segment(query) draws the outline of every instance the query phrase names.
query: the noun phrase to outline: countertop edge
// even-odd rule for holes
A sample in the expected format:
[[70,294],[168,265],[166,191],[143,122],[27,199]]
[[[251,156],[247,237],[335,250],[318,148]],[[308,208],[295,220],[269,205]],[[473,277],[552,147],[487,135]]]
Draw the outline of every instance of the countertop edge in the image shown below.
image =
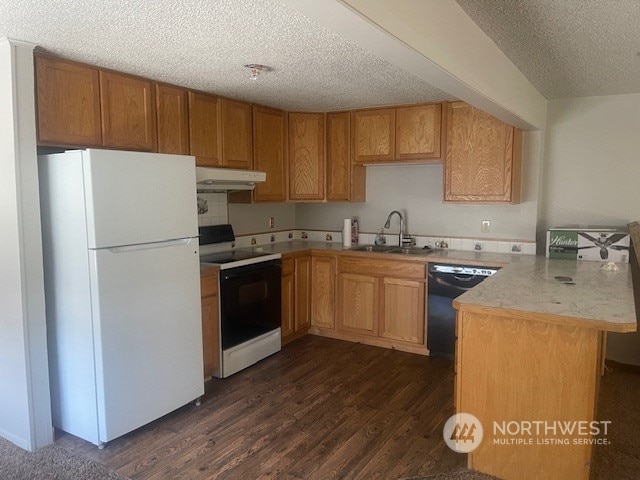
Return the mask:
[[573,326],[583,328],[593,328],[603,331],[623,333],[629,333],[637,331],[637,323],[619,323],[600,321],[592,319],[562,315],[520,310],[485,306],[474,304],[461,303],[455,298],[452,303],[454,308],[460,312],[464,312],[497,316],[502,317],[530,321],[534,321],[565,326]]

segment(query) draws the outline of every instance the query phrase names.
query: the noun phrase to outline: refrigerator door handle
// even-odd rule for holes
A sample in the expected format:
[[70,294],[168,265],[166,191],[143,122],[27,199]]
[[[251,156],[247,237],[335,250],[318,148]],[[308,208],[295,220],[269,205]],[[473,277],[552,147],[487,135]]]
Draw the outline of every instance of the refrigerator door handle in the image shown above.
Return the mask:
[[171,240],[158,242],[153,242],[141,244],[122,246],[106,248],[111,252],[114,253],[123,253],[135,251],[146,250],[176,246],[184,245],[188,245],[194,238],[184,238],[182,239]]

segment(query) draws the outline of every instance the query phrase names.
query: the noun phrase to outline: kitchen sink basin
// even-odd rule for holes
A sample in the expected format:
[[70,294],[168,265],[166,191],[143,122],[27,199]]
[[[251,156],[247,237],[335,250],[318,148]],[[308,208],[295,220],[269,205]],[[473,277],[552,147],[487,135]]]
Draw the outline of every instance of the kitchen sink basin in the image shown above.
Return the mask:
[[350,250],[357,251],[400,254],[407,255],[426,255],[430,254],[434,252],[434,250],[426,248],[416,247],[383,246],[374,245],[361,245],[363,246],[354,247]]

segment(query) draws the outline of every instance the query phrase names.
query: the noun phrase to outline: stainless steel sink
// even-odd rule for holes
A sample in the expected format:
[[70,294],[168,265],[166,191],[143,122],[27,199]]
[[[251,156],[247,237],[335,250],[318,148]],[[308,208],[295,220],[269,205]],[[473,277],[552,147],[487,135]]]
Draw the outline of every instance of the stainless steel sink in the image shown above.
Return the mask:
[[434,250],[421,248],[422,247],[409,247],[389,246],[367,245],[363,245],[354,247],[350,250],[357,251],[361,251],[383,253],[390,253],[408,255],[427,255],[435,252]]

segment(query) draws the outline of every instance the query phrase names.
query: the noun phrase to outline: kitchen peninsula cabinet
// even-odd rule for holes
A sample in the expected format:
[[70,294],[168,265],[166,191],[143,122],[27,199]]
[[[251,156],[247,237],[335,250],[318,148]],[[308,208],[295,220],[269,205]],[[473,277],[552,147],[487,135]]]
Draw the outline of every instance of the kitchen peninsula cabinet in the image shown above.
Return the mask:
[[107,71],[100,71],[100,92],[103,146],[116,149],[151,151],[156,151],[157,134],[156,129],[156,117],[153,88],[151,81],[123,74]]
[[295,262],[293,258],[286,259],[283,257],[282,262],[281,285],[281,296],[282,300],[281,307],[281,335],[283,344],[287,343],[295,331]]
[[520,203],[522,138],[521,131],[472,106],[462,102],[452,102],[448,104],[447,125],[447,151],[444,166],[444,202],[469,203]]
[[190,91],[188,92],[189,107],[189,128],[190,154],[196,156],[196,165],[203,167],[222,167],[221,112],[220,98],[211,95]]
[[325,189],[324,114],[320,113],[289,113],[289,200],[315,200],[322,201],[325,196]]
[[355,165],[352,161],[352,114],[348,112],[339,112],[335,113],[327,113],[326,118],[327,186],[326,191],[326,201],[362,202],[366,201],[366,168],[361,165]]
[[237,169],[251,169],[253,165],[252,115],[252,108],[251,104],[226,99],[222,99],[221,104],[222,126],[222,166]]
[[220,364],[220,342],[219,329],[220,329],[219,320],[218,275],[220,271],[216,268],[210,268],[201,274],[201,297],[202,319],[203,354],[204,374],[205,377],[209,377],[218,372]]
[[189,155],[188,98],[187,90],[169,85],[161,84],[156,84],[155,90],[157,125],[158,153]]
[[39,145],[70,146],[102,146],[102,133],[100,113],[100,78],[98,69],[78,63],[36,54],[35,59],[36,104],[37,118],[37,137]]

